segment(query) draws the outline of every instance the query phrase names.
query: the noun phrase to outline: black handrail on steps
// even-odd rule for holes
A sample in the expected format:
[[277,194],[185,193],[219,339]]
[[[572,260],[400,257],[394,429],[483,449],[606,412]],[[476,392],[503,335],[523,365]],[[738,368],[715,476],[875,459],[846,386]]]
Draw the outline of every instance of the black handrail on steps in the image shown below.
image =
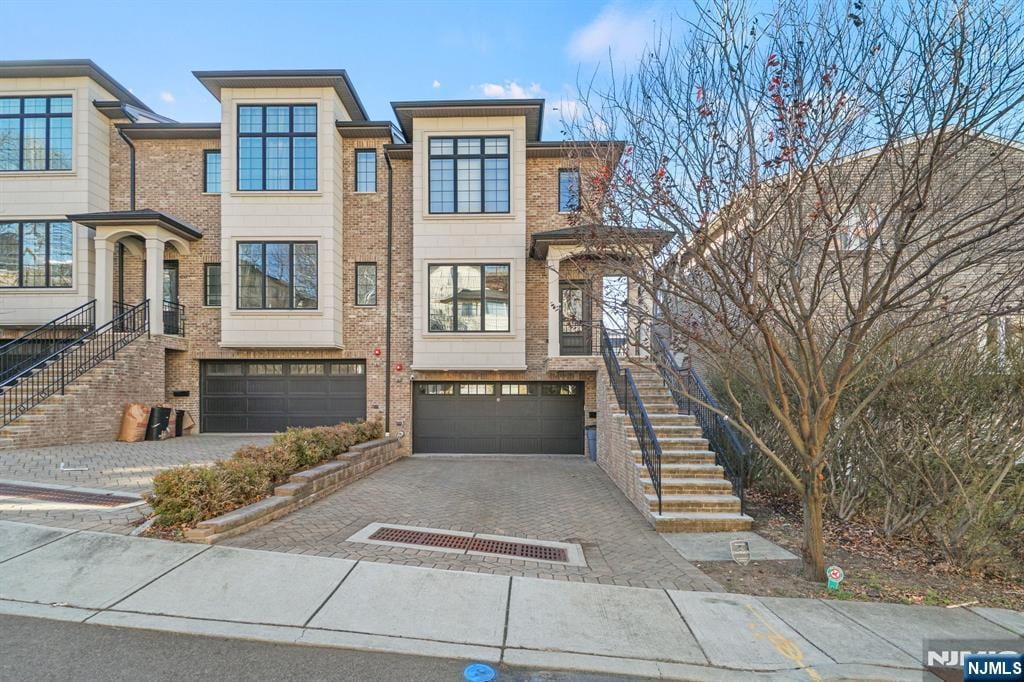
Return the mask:
[[95,300],[91,300],[33,329],[11,341],[0,345],[0,385],[1,385],[59,349],[72,342],[95,327]]
[[601,351],[613,390],[618,402],[630,419],[640,448],[642,459],[650,477],[658,502],[658,515],[662,514],[662,481],[661,476],[662,450],[647,413],[630,369],[622,370],[615,351],[622,344],[614,344],[606,329],[601,327]]
[[728,420],[716,411],[720,406],[697,372],[691,366],[687,369],[680,368],[668,343],[661,335],[654,334],[654,360],[676,403],[682,411],[695,416],[716,457],[716,463],[721,466],[736,495],[740,501],[741,513],[745,513],[745,482],[753,445],[732,427]]
[[68,384],[106,359],[115,357],[116,352],[149,331],[148,300],[136,305],[125,308],[112,320],[81,335],[76,339],[22,371],[0,388],[0,406],[2,410],[0,427],[6,426],[50,396],[59,393],[63,394]]

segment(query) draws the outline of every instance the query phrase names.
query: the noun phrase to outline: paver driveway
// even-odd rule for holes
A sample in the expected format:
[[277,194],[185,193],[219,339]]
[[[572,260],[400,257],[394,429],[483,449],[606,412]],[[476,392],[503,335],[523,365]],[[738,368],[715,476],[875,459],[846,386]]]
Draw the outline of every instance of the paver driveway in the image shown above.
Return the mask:
[[[505,575],[537,577],[584,582],[694,590],[721,590],[720,586],[682,558],[648,523],[595,464],[577,457],[485,457],[429,458],[405,458],[303,509],[224,543],[231,546]],[[372,522],[378,522],[578,543],[583,546],[588,566],[577,567],[505,558],[446,554],[427,550],[407,549],[345,541],[349,537]]]
[[[0,450],[0,480],[63,485],[139,494],[149,489],[154,475],[164,469],[184,464],[205,463],[228,456],[243,445],[269,443],[269,436],[229,435],[198,435],[156,442],[124,443],[115,442],[58,446],[17,450]],[[0,519],[77,529],[127,534],[150,509],[145,505],[115,511],[61,509],[56,505],[41,503],[26,504],[6,498],[0,498]],[[86,467],[86,471],[61,471],[62,462],[68,469]]]

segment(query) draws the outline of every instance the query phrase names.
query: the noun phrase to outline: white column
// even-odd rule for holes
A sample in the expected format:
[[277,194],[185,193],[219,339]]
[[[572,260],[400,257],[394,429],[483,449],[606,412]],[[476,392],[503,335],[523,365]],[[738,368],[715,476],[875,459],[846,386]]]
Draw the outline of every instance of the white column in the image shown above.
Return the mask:
[[550,258],[546,261],[548,278],[548,357],[556,357],[560,355],[560,315],[559,268],[560,260]]
[[145,278],[146,286],[146,293],[149,299],[149,321],[151,334],[160,335],[164,334],[163,317],[163,276],[164,242],[154,238],[147,238],[145,242],[146,246],[146,258],[145,262],[146,272]]
[[96,303],[96,323],[97,327],[108,322],[112,319],[113,294],[113,246],[105,238],[95,237],[94,241],[95,261],[94,278],[94,288]]

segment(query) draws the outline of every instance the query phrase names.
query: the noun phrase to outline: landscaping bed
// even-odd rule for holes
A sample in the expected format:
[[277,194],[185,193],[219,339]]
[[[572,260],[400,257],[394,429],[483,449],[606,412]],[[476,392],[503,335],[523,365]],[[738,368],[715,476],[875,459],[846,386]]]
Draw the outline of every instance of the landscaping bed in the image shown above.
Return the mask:
[[[842,523],[834,520],[825,525],[826,555],[828,565],[839,565],[847,574],[839,592],[827,590],[824,585],[804,580],[801,576],[801,561],[753,561],[745,567],[731,562],[694,562],[702,571],[722,585],[727,591],[761,596],[810,597],[949,606],[977,601],[976,605],[1024,610],[1024,580],[974,574],[958,570],[941,559],[941,555],[925,538],[909,536],[887,539],[866,525],[855,522]],[[802,518],[799,500],[748,491],[748,513],[755,518],[754,531],[799,556],[802,537]]]
[[198,467],[178,467],[160,472],[153,480],[153,491],[145,496],[154,513],[154,523],[147,534],[167,538],[212,543],[269,522],[337,490],[398,458],[398,438],[384,437],[382,425],[376,421],[325,427],[291,429],[275,436],[271,444],[265,447],[249,446],[241,448],[229,459]]

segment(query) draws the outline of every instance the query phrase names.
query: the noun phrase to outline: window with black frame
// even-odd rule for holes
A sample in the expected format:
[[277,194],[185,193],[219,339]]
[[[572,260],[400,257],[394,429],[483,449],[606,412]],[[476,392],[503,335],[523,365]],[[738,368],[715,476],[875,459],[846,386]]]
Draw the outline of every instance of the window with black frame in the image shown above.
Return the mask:
[[216,307],[221,305],[221,263],[206,263],[204,266],[204,306]]
[[72,169],[72,96],[31,96],[27,97],[0,97],[0,171],[51,171]]
[[317,117],[315,105],[238,105],[238,189],[242,191],[315,191],[317,187],[317,144],[316,131]]
[[580,193],[580,181],[579,171],[572,169],[561,169],[559,172],[559,212],[572,212],[579,209]]
[[428,267],[428,328],[430,332],[508,332],[510,328],[510,266],[506,264],[438,264]]
[[506,213],[510,212],[509,167],[509,137],[437,137],[429,139],[429,213],[436,214],[465,213]]
[[237,246],[238,265],[237,276],[237,309],[316,309],[318,304],[317,283],[317,244],[313,242],[239,242]]
[[220,193],[221,189],[221,154],[220,150],[204,150],[204,186],[203,191],[206,193]]
[[373,306],[377,304],[377,263],[369,262],[356,263],[356,306]]
[[0,222],[0,288],[67,288],[72,286],[73,258],[73,225],[66,221],[25,221],[21,222]]
[[360,149],[355,151],[356,157],[356,172],[355,176],[356,184],[356,192],[365,193],[371,193],[376,192],[376,151],[373,149]]

